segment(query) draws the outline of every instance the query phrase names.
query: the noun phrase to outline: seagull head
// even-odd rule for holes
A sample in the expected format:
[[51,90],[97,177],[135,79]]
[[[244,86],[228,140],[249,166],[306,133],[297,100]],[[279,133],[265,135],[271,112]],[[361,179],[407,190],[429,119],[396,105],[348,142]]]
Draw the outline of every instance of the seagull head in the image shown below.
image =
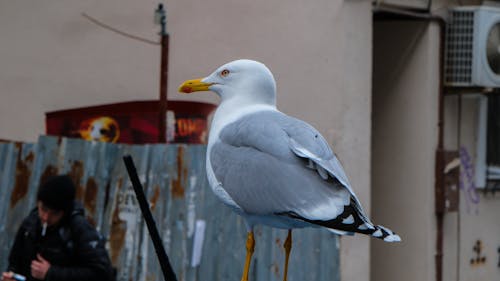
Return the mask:
[[243,59],[230,62],[220,67],[207,77],[198,79],[188,80],[181,84],[179,88],[179,92],[184,93],[189,93],[201,91],[213,91],[221,97],[222,102],[229,100],[235,100],[247,103],[276,105],[276,85],[275,80],[270,70],[263,64],[256,61]]

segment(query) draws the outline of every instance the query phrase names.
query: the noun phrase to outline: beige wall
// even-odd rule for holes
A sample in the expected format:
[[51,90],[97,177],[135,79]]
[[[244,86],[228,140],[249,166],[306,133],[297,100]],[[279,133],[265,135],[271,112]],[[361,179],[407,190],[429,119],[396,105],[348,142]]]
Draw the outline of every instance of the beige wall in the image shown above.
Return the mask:
[[[500,279],[499,256],[498,250],[500,246],[500,225],[498,221],[498,214],[500,213],[499,194],[489,192],[485,193],[481,190],[474,191],[469,189],[476,185],[464,176],[460,179],[464,187],[460,193],[459,212],[448,213],[445,218],[445,239],[444,280],[496,280]],[[468,162],[474,166],[477,155],[477,146],[479,107],[480,94],[468,94],[461,97],[454,95],[446,97],[445,124],[445,148],[449,150],[458,150],[462,147],[462,153],[466,152],[471,157],[469,162],[462,158],[463,163]],[[486,257],[486,263],[471,265],[471,259],[477,258],[477,254],[472,250],[479,239],[483,244],[480,257]]]
[[[370,209],[370,187],[371,45],[372,24],[371,1],[322,0],[313,2],[304,0],[278,1],[236,1],[228,0],[206,1],[185,0],[181,1],[165,1],[168,12],[168,30],[171,36],[170,55],[169,98],[174,99],[189,99],[217,102],[213,94],[182,96],[176,93],[177,86],[185,79],[206,75],[223,63],[238,58],[253,58],[266,63],[274,73],[278,84],[278,105],[281,110],[310,122],[322,132],[338,154],[354,187],[366,209]],[[95,25],[80,15],[84,12],[107,24],[126,32],[152,40],[157,40],[158,27],[153,25],[151,17],[158,1],[109,0],[105,1],[0,1],[0,138],[33,141],[44,132],[44,112],[62,109],[124,101],[157,99],[158,92],[159,47],[121,36]],[[369,280],[369,238],[356,236],[342,239],[341,272],[342,280]]]
[[157,97],[159,47],[126,38],[99,27],[82,17],[81,13],[85,12],[115,27],[154,40],[157,29],[152,23],[151,16],[156,4],[152,1],[123,1],[72,1],[1,1],[0,16],[0,99],[0,138],[28,141],[34,141],[45,131],[44,120],[44,113],[53,110],[115,102],[142,99],[153,99]]
[[401,235],[403,243],[388,246],[381,241],[373,241],[371,257],[372,280],[377,281],[416,280],[435,280],[434,254],[435,250],[434,183],[435,150],[437,143],[437,126],[439,75],[438,71],[439,53],[439,28],[437,24],[415,21],[381,21],[374,24],[373,118],[372,189],[372,207],[373,219],[378,223],[385,224]]
[[[373,99],[372,210],[374,220],[387,224],[402,235],[403,243],[389,248],[378,241],[373,241],[371,257],[372,281],[422,280],[435,280],[436,226],[434,201],[435,157],[438,137],[437,128],[439,73],[439,28],[437,24],[413,21],[381,21],[374,23],[374,48]],[[462,175],[461,182],[465,188],[460,191],[459,211],[446,213],[444,218],[443,245],[443,280],[471,281],[476,280],[498,280],[500,273],[498,265],[500,240],[500,225],[497,220],[500,209],[498,193],[468,190],[470,182]],[[445,97],[444,126],[444,145],[446,150],[465,149],[470,157],[470,165],[475,166],[477,154],[478,112],[479,107],[478,96],[469,94],[463,96],[460,104],[458,94]],[[478,239],[482,242],[483,248],[480,256],[486,258],[486,263],[479,265],[471,265],[471,259],[478,257],[473,248]]]

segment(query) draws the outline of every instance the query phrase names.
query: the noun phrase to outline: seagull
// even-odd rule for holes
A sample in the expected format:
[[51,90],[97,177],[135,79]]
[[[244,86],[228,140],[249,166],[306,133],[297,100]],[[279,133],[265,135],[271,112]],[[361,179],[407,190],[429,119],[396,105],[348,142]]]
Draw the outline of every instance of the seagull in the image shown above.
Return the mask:
[[280,112],[276,106],[276,82],[270,70],[263,64],[256,61],[243,59],[230,62],[220,67],[207,77],[186,81],[179,86],[179,93],[190,93],[204,91],[214,91],[221,99],[212,121],[207,148],[206,167],[208,181],[216,196],[245,220],[248,232],[247,236],[245,265],[241,281],[248,281],[249,268],[255,245],[253,230],[254,226],[260,224],[288,230],[288,234],[284,243],[285,253],[284,280],[286,281],[289,257],[292,244],[292,229],[307,227],[322,227],[340,235],[366,234],[389,242],[401,241],[400,237],[388,228],[373,224],[367,216],[353,190],[341,164],[322,135],[309,124]]

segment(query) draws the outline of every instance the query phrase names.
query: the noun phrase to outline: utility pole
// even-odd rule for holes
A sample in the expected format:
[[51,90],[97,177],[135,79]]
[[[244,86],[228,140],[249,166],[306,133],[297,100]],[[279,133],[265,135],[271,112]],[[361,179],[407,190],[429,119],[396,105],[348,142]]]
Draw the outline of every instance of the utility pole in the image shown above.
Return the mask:
[[166,12],[162,4],[160,3],[155,11],[155,23],[160,24],[161,28],[160,36],[161,38],[161,55],[160,76],[160,80],[159,107],[159,143],[167,143],[166,132],[166,126],[167,106],[168,100],[167,96],[168,74],[168,62],[169,40],[169,36],[166,30]]

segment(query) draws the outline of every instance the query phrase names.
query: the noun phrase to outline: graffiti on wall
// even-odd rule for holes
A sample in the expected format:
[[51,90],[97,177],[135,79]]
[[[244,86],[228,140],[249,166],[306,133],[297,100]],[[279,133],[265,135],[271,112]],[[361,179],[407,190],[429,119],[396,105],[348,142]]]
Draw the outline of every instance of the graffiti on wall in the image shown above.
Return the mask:
[[478,212],[477,204],[479,204],[480,198],[475,185],[474,180],[474,171],[473,162],[471,157],[466,147],[462,146],[459,152],[461,168],[459,187],[464,196],[467,214],[473,211],[477,214]]

